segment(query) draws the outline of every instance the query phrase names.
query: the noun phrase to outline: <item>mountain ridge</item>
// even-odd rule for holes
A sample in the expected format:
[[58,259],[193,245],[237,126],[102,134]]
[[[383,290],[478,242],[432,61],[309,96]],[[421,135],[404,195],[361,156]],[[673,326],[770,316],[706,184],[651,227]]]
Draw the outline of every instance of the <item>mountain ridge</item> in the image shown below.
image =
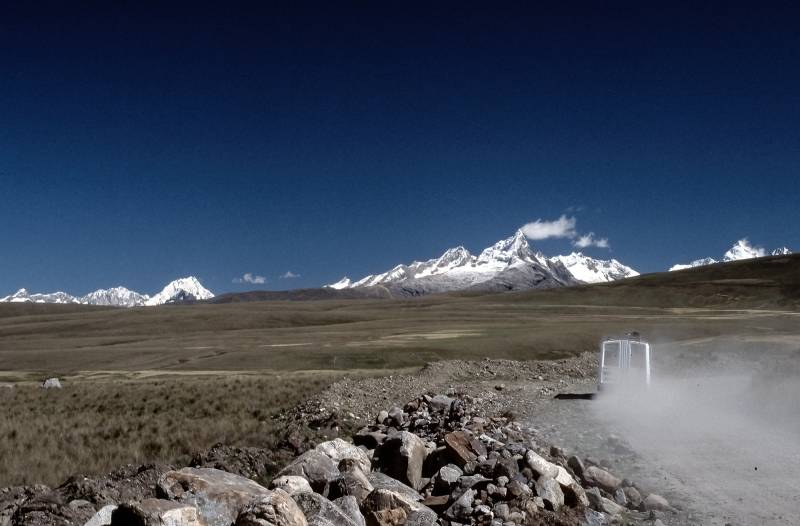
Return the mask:
[[522,231],[518,230],[511,236],[483,249],[477,257],[461,246],[448,249],[438,258],[398,265],[383,273],[368,275],[355,281],[346,277],[325,287],[338,290],[357,289],[382,286],[402,295],[414,295],[465,290],[480,290],[489,291],[534,289],[602,282],[639,275],[635,270],[622,264],[616,260],[599,260],[574,252],[567,256],[548,257],[531,247]]
[[791,255],[792,251],[785,246],[773,250],[769,253],[763,248],[751,245],[747,238],[742,238],[735,242],[731,248],[725,252],[721,260],[717,260],[710,257],[701,258],[686,264],[675,264],[667,270],[672,271],[676,271],[719,263],[744,260],[769,256]]
[[166,304],[210,299],[214,297],[213,293],[204,287],[196,277],[190,276],[174,280],[168,284],[158,293],[152,296],[134,291],[122,286],[118,286],[107,289],[98,289],[83,296],[74,296],[62,291],[50,293],[37,293],[31,294],[26,288],[21,288],[13,294],[0,298],[0,302],[9,303],[39,303],[72,304],[122,307],[156,306]]

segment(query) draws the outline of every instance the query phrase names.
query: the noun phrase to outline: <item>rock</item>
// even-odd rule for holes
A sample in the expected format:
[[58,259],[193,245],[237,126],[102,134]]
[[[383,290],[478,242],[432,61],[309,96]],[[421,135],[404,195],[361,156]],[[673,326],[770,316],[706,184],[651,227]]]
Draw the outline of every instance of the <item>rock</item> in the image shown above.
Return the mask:
[[269,489],[281,489],[291,496],[296,493],[309,492],[313,491],[308,481],[304,478],[300,476],[280,476],[273,480],[269,485]]
[[[376,489],[362,502],[362,509],[364,513],[367,525],[374,524],[387,524],[381,518],[387,511],[392,515],[406,516],[400,524],[420,526],[434,525],[438,519],[435,512],[421,503],[398,493],[383,489]],[[392,510],[402,509],[402,515]]]
[[298,457],[282,470],[278,474],[278,476],[298,476],[306,478],[315,492],[324,493],[329,483],[339,477],[340,473],[337,464],[330,457],[319,451],[315,450],[310,450]]
[[388,411],[384,410],[380,411],[376,417],[376,424],[384,424],[389,417],[389,415]]
[[536,482],[535,486],[537,495],[542,498],[545,504],[545,508],[551,511],[559,511],[564,504],[564,494],[559,483],[555,479],[542,475]]
[[184,468],[180,470],[165,473],[158,483],[161,493],[171,500],[196,507],[200,517],[206,526],[228,526],[236,521],[240,513],[259,497],[270,498],[275,492],[286,493],[279,490],[271,491],[251,480],[241,476],[210,468]]
[[458,482],[463,473],[460,469],[453,465],[442,466],[433,479],[434,481],[434,494],[438,495],[449,494],[452,489]]
[[458,431],[447,434],[444,438],[445,445],[452,461],[461,468],[469,462],[476,460],[478,455],[472,450],[470,438],[468,434],[462,431]]
[[575,475],[580,478],[583,478],[583,474],[585,470],[584,462],[577,456],[573,455],[568,458],[567,463],[568,467],[572,470]]
[[59,378],[54,377],[48,378],[42,382],[42,388],[47,389],[61,389],[62,385]]
[[621,513],[626,509],[607,498],[606,498],[601,495],[599,488],[595,487],[586,490],[586,496],[592,509],[613,516]]
[[290,495],[279,488],[267,494],[259,497],[245,508],[236,519],[235,526],[308,526],[308,522],[303,512]]
[[529,487],[518,480],[511,480],[507,485],[508,494],[515,498],[523,498],[532,495],[532,491]]
[[415,501],[423,501],[423,496],[414,489],[389,476],[379,472],[372,472],[367,475],[368,480],[374,489],[382,489],[391,491],[402,495],[404,498]]
[[556,465],[548,461],[532,450],[528,450],[525,454],[525,463],[539,476],[543,476],[554,479],[559,475],[559,466]]
[[374,431],[370,431],[368,427],[359,431],[353,438],[354,444],[357,446],[363,446],[369,449],[375,449],[379,446],[386,440],[387,436],[385,433]]
[[461,522],[469,520],[473,512],[473,502],[476,492],[470,489],[466,491],[445,511],[444,515],[448,520]]
[[329,498],[334,499],[345,496],[353,496],[359,504],[363,501],[366,496],[374,489],[367,476],[360,468],[357,463],[345,460],[339,463],[340,472],[342,473],[340,477],[331,482],[329,492]]
[[427,452],[424,442],[415,434],[405,431],[401,431],[389,437],[376,452],[380,471],[416,489],[420,489],[423,465]]
[[305,516],[309,526],[357,526],[355,522],[337,506],[320,494],[311,492],[299,493],[292,496],[293,499]]
[[400,428],[405,420],[405,414],[402,408],[395,406],[390,409],[388,413],[388,425],[392,426],[398,429]]
[[658,511],[666,511],[671,509],[671,508],[667,500],[663,497],[659,495],[655,494],[649,494],[644,500],[641,505],[645,511],[649,511],[653,510]]
[[207,451],[194,456],[190,463],[191,467],[213,468],[243,476],[252,479],[263,480],[270,474],[276,472],[283,463],[279,464],[275,460],[281,460],[274,450],[252,447],[235,447],[222,444],[216,444]]
[[600,468],[595,466],[590,466],[584,470],[584,479],[589,485],[599,487],[612,495],[618,487],[620,487],[622,481],[619,478]]
[[584,489],[576,482],[574,482],[567,486],[562,485],[561,488],[564,494],[564,501],[565,505],[572,507],[580,506],[585,507],[589,507],[589,502]]
[[357,526],[366,526],[366,522],[364,517],[359,508],[359,503],[355,496],[350,495],[338,498],[332,501],[334,505],[338,506],[343,513]]
[[585,526],[608,526],[609,520],[607,516],[602,513],[589,508],[584,511]]
[[505,477],[510,480],[516,477],[519,473],[519,468],[517,460],[513,458],[505,458],[498,461],[495,468],[495,475],[498,479],[501,477]]
[[627,506],[628,503],[627,498],[623,490],[624,489],[618,488],[614,493],[614,501],[618,504],[622,506]]
[[431,411],[438,412],[442,412],[449,411],[451,405],[453,401],[453,399],[447,396],[441,395],[437,395],[431,398],[426,397],[426,401],[430,407]]
[[112,513],[117,509],[117,505],[106,505],[99,510],[86,522],[84,526],[107,526],[111,525],[111,521]]
[[627,486],[622,489],[624,493],[629,507],[633,509],[638,509],[642,503],[643,499],[640,493],[636,488],[631,486]]
[[122,504],[111,513],[111,526],[126,526],[131,525],[154,526],[204,526],[195,507],[187,504],[159,499],[146,499],[138,503],[132,503]]
[[351,459],[356,461],[365,473],[371,471],[371,461],[366,452],[358,447],[339,438],[321,443],[314,448],[314,451],[317,451],[327,456],[338,466],[341,461],[345,459]]

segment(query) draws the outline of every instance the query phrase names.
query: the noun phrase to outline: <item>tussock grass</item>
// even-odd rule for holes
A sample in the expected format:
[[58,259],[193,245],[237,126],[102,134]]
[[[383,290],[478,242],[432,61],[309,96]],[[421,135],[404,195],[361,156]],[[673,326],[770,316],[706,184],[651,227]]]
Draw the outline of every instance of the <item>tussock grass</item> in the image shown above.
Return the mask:
[[75,473],[90,475],[106,473],[125,463],[187,463],[194,453],[204,450],[217,442],[244,446],[273,447],[279,431],[270,417],[276,412],[292,405],[325,387],[335,378],[330,375],[309,373],[288,375],[177,377],[142,380],[67,381],[63,389],[45,390],[31,383],[0,389],[0,453],[0,486],[40,483],[56,485]]

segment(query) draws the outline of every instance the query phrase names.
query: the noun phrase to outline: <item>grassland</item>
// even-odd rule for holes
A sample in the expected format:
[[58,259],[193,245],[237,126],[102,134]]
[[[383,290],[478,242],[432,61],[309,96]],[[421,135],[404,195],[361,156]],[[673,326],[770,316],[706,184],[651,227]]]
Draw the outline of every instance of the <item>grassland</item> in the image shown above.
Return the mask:
[[[594,348],[601,337],[636,328],[669,353],[700,353],[698,342],[724,342],[732,347],[794,345],[799,348],[800,256],[731,264],[686,272],[646,276],[607,285],[546,291],[485,295],[454,295],[412,299],[332,299],[301,301],[242,301],[127,310],[45,305],[0,305],[0,382],[14,382],[15,388],[0,388],[0,485],[36,482],[56,483],[72,472],[98,473],[127,462],[180,461],[216,442],[270,447],[276,436],[268,415],[299,401],[343,374],[364,375],[418,367],[431,360],[498,358],[524,359],[555,358]],[[64,378],[65,390],[43,391],[35,383],[52,374]]]

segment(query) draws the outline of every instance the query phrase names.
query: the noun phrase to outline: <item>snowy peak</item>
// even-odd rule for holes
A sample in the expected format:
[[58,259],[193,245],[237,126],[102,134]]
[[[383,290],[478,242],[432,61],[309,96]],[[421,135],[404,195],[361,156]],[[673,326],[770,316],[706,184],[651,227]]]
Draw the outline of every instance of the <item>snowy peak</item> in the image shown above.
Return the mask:
[[105,289],[99,289],[84,296],[80,300],[81,304],[108,306],[129,307],[144,306],[149,298],[149,295],[144,295],[121,286]]
[[153,297],[133,291],[121,286],[105,289],[99,289],[79,298],[63,292],[43,294],[31,294],[24,288],[11,295],[0,298],[0,302],[31,303],[79,304],[124,307],[148,306],[185,301],[205,300],[215,296],[209,291],[194,277],[189,277],[176,280],[167,285],[160,293]]
[[586,283],[597,283],[617,280],[640,275],[639,273],[630,267],[624,265],[615,259],[605,260],[600,260],[589,257],[579,252],[574,252],[565,256],[556,256],[548,259],[551,261],[562,263],[574,278]]
[[0,299],[0,302],[25,303],[55,303],[60,304],[79,303],[78,299],[64,292],[57,292],[44,294],[40,293],[31,294],[24,287],[13,294]]
[[747,238],[744,238],[737,241],[723,256],[723,262],[762,257],[766,255],[765,251],[763,248],[751,246]]
[[345,277],[333,284],[326,285],[326,287],[338,290],[345,289],[350,287],[352,283],[350,279],[351,278]]
[[[709,257],[696,260],[686,264],[677,264],[672,266],[668,271],[674,271],[714,264],[720,262],[726,262],[756,258],[768,255],[765,249],[751,245],[746,237],[739,240],[725,253],[720,261]],[[787,255],[792,254],[792,251],[786,247],[773,250],[769,255]]]
[[173,281],[164,287],[162,291],[147,300],[145,305],[152,306],[185,301],[193,301],[209,299],[214,297],[214,294],[204,287],[197,278],[190,276],[191,277],[181,278]]
[[502,263],[507,265],[531,260],[536,256],[531,249],[525,236],[520,229],[514,235],[506,239],[499,241],[490,247],[485,248],[478,257],[478,264]]
[[443,291],[458,290],[496,284],[499,290],[507,290],[540,286],[558,286],[583,282],[592,283],[639,275],[636,271],[614,260],[595,260],[581,254],[548,258],[532,248],[522,231],[518,230],[511,237],[501,240],[486,248],[476,257],[462,246],[449,249],[437,258],[425,261],[416,261],[407,265],[401,264],[386,272],[368,276],[356,281],[345,278],[326,287],[338,289],[402,284],[405,289]]

